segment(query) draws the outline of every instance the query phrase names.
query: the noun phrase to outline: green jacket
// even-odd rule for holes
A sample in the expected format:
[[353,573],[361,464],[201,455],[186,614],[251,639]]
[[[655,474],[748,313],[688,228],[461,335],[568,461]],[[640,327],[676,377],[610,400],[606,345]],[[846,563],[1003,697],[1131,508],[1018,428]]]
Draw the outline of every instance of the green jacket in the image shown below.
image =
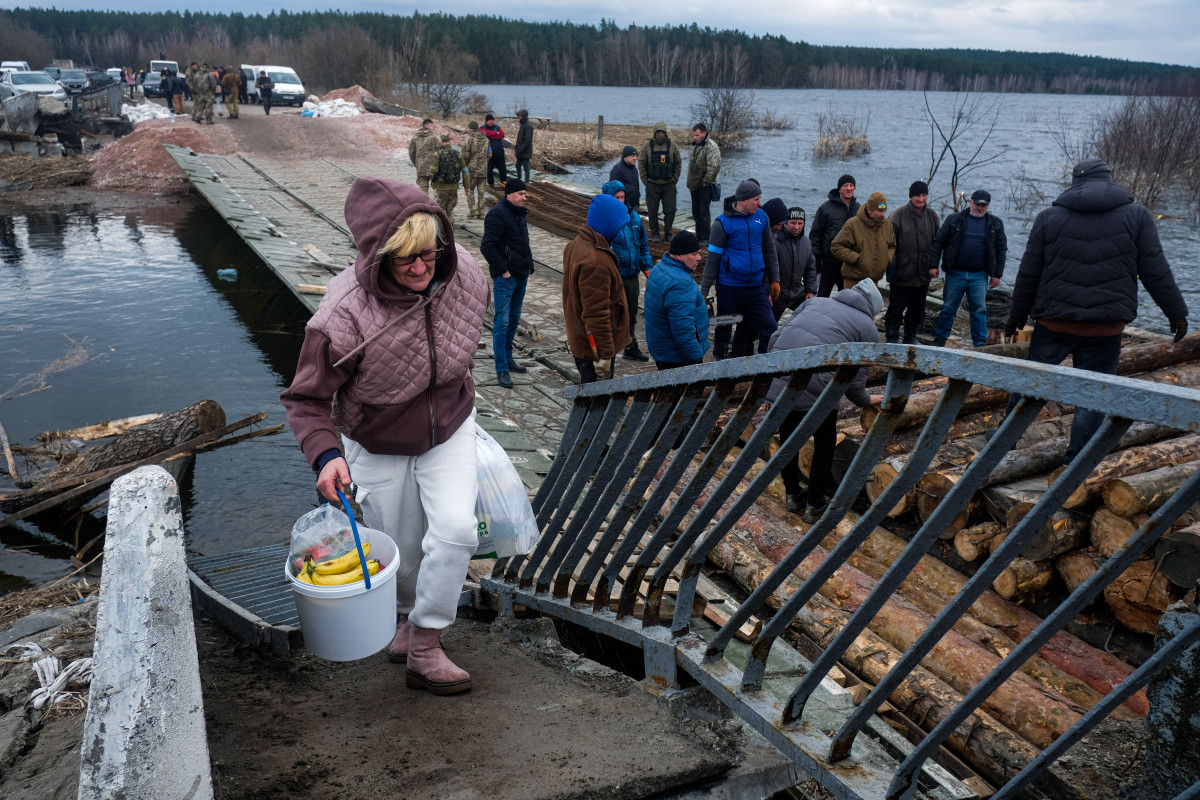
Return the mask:
[[688,175],[686,184],[689,191],[697,191],[702,185],[715,183],[720,169],[721,161],[721,152],[716,144],[709,135],[700,146],[693,145],[693,151],[689,164]]
[[659,145],[653,137],[643,146],[639,154],[638,171],[643,184],[672,185],[677,183],[681,173],[682,158],[678,147],[670,138],[664,121],[655,123],[655,132],[661,131],[666,134],[665,143]]
[[[466,166],[461,155],[449,145],[440,148],[434,154],[427,173],[432,178],[431,185],[436,188],[445,188],[456,187],[466,171]],[[438,180],[437,176],[443,159],[449,159],[458,178],[453,182],[443,182]]]
[[421,128],[414,135],[410,141],[408,152],[411,161],[419,174],[428,174],[429,164],[439,147],[439,137],[426,128]]

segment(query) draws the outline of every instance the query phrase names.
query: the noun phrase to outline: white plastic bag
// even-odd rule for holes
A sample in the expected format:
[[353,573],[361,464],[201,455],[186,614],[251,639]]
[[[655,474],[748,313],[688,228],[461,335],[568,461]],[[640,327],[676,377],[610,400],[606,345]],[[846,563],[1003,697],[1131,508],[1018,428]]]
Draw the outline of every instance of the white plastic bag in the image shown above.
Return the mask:
[[533,549],[539,537],[538,526],[525,489],[518,473],[504,449],[485,431],[476,424],[477,443],[478,489],[476,508],[479,542],[475,556],[496,558],[528,554]]
[[[330,503],[324,503],[298,519],[293,526],[289,559],[292,574],[297,575],[306,558],[310,557],[317,563],[337,558],[357,549],[348,517],[343,510]],[[360,537],[369,529],[359,524]]]

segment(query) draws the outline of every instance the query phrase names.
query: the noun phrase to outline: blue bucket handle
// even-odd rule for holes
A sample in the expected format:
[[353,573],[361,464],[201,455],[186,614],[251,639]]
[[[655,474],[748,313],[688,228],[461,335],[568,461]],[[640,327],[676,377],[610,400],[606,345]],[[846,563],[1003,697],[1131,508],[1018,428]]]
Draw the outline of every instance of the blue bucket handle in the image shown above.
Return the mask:
[[371,578],[369,574],[366,557],[363,549],[354,514],[350,506],[347,498],[343,493],[341,489],[334,487],[349,519],[352,531],[360,561],[367,591],[371,590]]

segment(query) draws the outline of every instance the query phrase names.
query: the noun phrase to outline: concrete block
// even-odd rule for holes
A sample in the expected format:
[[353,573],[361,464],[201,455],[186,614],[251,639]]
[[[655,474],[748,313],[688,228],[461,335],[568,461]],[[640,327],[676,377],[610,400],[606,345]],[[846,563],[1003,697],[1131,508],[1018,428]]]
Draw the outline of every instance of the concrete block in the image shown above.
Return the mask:
[[125,800],[209,800],[213,793],[177,484],[162,467],[144,467],[115,481],[111,490],[94,654],[94,673],[84,730],[78,800],[118,798]]

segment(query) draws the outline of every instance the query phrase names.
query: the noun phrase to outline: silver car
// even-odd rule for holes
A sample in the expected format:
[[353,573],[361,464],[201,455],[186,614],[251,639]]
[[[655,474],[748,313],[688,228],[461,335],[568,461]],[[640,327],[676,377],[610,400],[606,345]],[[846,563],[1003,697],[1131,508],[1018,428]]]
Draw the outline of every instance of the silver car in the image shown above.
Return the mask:
[[6,73],[0,80],[0,98],[6,98],[22,92],[27,92],[50,97],[65,103],[68,99],[67,91],[50,76],[44,72],[34,72],[14,72]]

